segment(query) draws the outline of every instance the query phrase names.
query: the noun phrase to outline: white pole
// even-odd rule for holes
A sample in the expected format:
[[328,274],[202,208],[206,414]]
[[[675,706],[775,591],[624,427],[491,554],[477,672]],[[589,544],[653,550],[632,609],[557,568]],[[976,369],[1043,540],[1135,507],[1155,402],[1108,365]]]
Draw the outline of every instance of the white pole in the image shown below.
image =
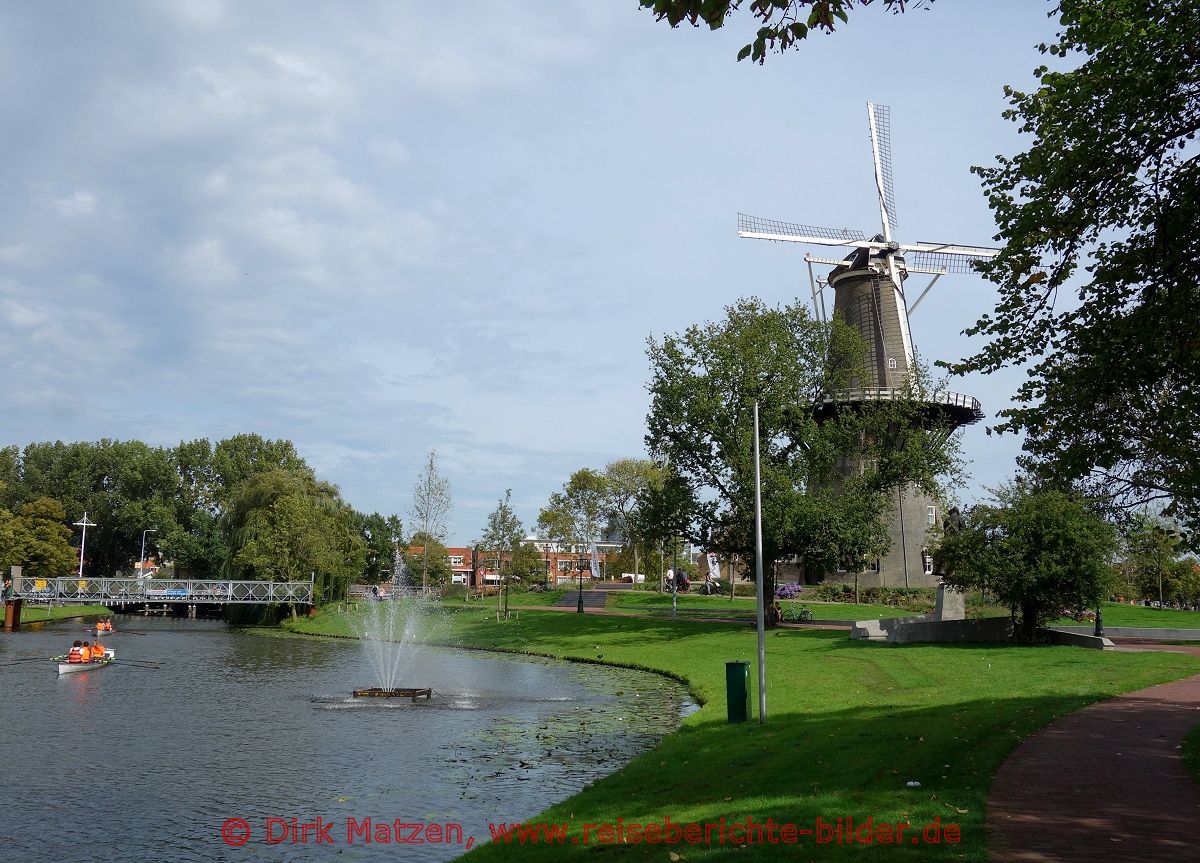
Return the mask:
[[95,526],[95,523],[88,522],[86,510],[81,521],[73,524],[76,526],[82,526],[82,533],[79,567],[79,573],[78,577],[82,580],[84,576],[84,551],[86,543],[86,530],[88,526]]
[[765,724],[767,716],[765,657],[765,616],[763,570],[761,494],[760,462],[759,445],[759,406],[756,400],[754,406],[754,445],[755,485],[756,599],[757,603],[756,616],[758,643],[758,683],[760,724]]

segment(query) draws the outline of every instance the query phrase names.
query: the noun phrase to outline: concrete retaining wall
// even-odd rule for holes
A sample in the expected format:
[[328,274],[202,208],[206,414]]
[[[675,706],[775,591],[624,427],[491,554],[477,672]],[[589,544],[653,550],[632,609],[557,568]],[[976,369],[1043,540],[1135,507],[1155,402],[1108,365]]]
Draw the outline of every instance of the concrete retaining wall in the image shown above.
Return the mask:
[[1075,646],[1096,649],[1115,649],[1114,643],[1105,637],[1098,637],[1090,632],[1084,633],[1062,629],[1040,629],[1039,634],[1047,638],[1050,644],[1054,645]]
[[[1196,629],[1168,628],[1151,628],[1119,627],[1104,625],[1104,631],[1106,636],[1121,638],[1150,638],[1164,640],[1193,640],[1200,641],[1200,630]],[[1056,627],[1057,630],[1065,632],[1090,634],[1094,633],[1094,624],[1085,626],[1068,626]]]
[[1013,630],[1011,618],[1006,617],[922,622],[898,627],[894,634],[889,633],[889,642],[902,643],[927,643],[931,642],[954,643],[981,643],[1006,642],[1011,640]]

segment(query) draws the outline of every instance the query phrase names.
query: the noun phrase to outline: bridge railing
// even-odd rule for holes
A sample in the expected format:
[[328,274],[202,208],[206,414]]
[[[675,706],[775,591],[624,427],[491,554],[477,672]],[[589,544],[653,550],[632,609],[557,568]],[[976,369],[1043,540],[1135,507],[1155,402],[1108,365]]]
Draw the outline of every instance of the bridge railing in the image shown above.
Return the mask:
[[14,593],[32,603],[116,603],[169,602],[218,604],[227,603],[256,604],[281,603],[312,604],[314,582],[287,582],[131,578],[90,578],[64,577],[52,579],[38,579],[22,576],[14,579]]

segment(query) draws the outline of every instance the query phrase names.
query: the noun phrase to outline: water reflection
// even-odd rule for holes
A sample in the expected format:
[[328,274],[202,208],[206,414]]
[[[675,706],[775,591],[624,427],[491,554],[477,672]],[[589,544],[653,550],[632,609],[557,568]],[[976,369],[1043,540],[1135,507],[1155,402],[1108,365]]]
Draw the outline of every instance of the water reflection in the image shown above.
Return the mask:
[[[118,619],[128,631],[112,637],[118,665],[57,678],[50,663],[28,662],[0,669],[0,793],[7,804],[0,822],[0,845],[9,859],[54,861],[108,855],[134,860],[196,861],[326,859],[329,845],[263,843],[269,818],[331,821],[344,831],[347,818],[462,823],[465,835],[487,838],[487,823],[526,819],[652,745],[679,714],[681,694],[677,686],[656,676],[592,666],[575,666],[460,651],[420,651],[400,686],[432,686],[434,699],[413,703],[406,699],[353,699],[349,690],[373,683],[374,672],[356,643],[272,638],[228,631],[220,622]],[[65,622],[0,637],[0,659],[59,654],[83,625]],[[336,846],[341,859],[449,860],[463,849],[440,844],[406,847],[400,856],[387,845]],[[101,818],[63,818],[75,799],[102,784],[105,802]],[[230,818],[246,819],[252,840],[241,849],[222,842],[221,827]],[[161,671],[120,664],[121,660],[160,660]]]

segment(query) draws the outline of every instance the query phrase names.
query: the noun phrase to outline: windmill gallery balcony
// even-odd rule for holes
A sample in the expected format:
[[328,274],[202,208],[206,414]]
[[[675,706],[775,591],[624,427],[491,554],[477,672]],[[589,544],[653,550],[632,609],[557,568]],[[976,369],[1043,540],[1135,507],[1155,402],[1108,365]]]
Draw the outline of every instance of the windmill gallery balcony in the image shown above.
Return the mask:
[[[941,419],[947,420],[953,427],[973,424],[985,418],[980,401],[969,395],[944,391],[924,395],[919,398],[932,422]],[[835,413],[838,409],[875,401],[903,400],[914,397],[906,388],[886,387],[882,388],[857,388],[840,393],[835,397],[827,397],[813,409],[817,417],[825,417]]]

